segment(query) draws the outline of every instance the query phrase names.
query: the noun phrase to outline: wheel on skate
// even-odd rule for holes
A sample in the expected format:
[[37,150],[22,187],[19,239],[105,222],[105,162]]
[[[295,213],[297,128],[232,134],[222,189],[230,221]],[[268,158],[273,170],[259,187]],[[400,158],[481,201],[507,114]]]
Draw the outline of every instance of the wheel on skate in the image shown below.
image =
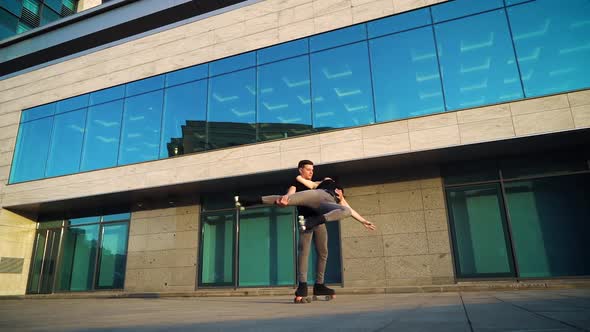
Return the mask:
[[330,301],[332,300],[337,296],[333,295],[319,295],[321,296],[314,295],[313,297],[313,301],[317,301],[321,300],[326,301]]
[[298,216],[299,229],[302,231],[306,231],[305,220],[304,216],[300,216],[302,215]]
[[294,299],[294,303],[299,304],[311,303],[311,299],[309,297],[305,297],[297,296]]
[[244,211],[245,209],[245,207],[240,203],[239,196],[234,196],[235,205],[236,209],[241,210],[239,211]]

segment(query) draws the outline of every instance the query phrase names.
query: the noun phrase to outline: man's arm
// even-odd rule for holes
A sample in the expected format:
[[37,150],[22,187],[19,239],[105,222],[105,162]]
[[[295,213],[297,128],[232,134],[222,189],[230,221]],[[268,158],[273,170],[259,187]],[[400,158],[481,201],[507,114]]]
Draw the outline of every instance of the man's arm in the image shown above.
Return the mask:
[[296,180],[306,186],[307,188],[312,189],[316,189],[320,182],[315,182],[311,180],[304,179],[301,175],[296,176]]

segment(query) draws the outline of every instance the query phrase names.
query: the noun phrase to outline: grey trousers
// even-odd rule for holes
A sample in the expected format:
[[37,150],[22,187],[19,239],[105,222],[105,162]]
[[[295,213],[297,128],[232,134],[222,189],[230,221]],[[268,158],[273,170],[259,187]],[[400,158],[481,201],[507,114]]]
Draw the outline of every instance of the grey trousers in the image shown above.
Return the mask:
[[328,255],[328,234],[326,224],[322,224],[313,228],[312,232],[299,232],[298,255],[298,282],[307,282],[308,263],[312,239],[313,237],[317,254],[316,277],[316,283],[324,284],[324,278]]
[[[288,206],[305,206],[316,210],[323,214],[327,222],[332,221],[340,220],[351,215],[351,209],[336,203],[335,198],[325,191],[320,189],[313,190],[308,190],[295,193],[289,196]],[[276,200],[283,196],[278,195],[271,195],[267,196],[262,196],[262,200],[263,204],[274,204]]]

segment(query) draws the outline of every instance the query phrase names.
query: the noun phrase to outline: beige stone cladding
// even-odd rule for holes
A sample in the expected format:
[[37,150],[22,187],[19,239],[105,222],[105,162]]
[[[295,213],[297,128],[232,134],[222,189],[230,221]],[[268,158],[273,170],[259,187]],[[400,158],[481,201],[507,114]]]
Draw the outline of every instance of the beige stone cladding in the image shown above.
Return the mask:
[[0,209],[0,257],[20,258],[24,259],[21,273],[0,273],[0,295],[21,295],[25,293],[27,284],[31,255],[34,239],[35,229],[36,223],[30,220],[15,214],[5,209]]
[[125,281],[125,292],[181,292],[194,291],[196,284],[198,241],[199,207],[195,206],[177,207],[165,209],[133,212],[130,225],[127,263]]
[[437,169],[423,169],[401,174],[392,170],[392,174],[375,179],[374,184],[365,184],[353,186],[346,189],[347,200],[359,213],[377,225],[377,231],[370,231],[351,218],[341,221],[341,227],[343,267],[343,281],[345,287],[390,287],[423,285],[448,284],[454,282],[446,213],[443,195],[442,181]]

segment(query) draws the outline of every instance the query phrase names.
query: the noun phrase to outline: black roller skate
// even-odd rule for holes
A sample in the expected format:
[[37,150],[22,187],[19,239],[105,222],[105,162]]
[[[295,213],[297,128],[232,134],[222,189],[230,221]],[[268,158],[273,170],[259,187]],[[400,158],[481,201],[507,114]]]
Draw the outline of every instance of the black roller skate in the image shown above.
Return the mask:
[[321,284],[315,283],[313,289],[313,300],[315,301],[319,299],[322,299],[326,301],[329,301],[335,298],[335,291],[325,286],[325,284]]
[[237,208],[241,210],[245,210],[245,207],[262,204],[262,200],[260,196],[234,196],[235,206]]
[[298,219],[300,231],[301,230],[302,231],[310,230],[317,226],[326,222],[326,219],[324,215],[316,215],[318,216],[313,216],[305,218],[303,216],[299,216],[299,221]]
[[299,282],[297,289],[295,293],[294,303],[309,303],[312,301],[311,300],[308,296],[308,290],[307,283],[305,282]]

